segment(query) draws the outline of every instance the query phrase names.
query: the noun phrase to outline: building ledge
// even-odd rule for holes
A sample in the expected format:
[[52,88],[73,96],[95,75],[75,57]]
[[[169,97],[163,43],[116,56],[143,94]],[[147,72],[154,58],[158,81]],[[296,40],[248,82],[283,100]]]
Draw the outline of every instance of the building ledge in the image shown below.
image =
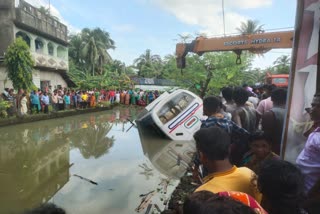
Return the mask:
[[31,52],[31,54],[35,62],[35,67],[42,67],[49,68],[57,70],[68,70],[68,60],[56,57],[35,52]]

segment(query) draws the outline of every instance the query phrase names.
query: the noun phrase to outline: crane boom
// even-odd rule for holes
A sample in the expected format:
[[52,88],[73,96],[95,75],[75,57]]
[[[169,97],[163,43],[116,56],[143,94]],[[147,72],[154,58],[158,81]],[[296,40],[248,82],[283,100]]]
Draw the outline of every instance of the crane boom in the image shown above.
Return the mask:
[[292,48],[293,40],[293,31],[285,31],[281,32],[272,32],[252,34],[241,35],[224,37],[208,38],[202,37],[198,37],[190,43],[177,43],[176,48],[177,65],[180,69],[185,67],[185,56],[190,52],[192,52],[201,55],[206,52],[221,51],[234,51],[238,54],[243,50],[247,50],[252,52],[257,51],[274,49],[279,48]]

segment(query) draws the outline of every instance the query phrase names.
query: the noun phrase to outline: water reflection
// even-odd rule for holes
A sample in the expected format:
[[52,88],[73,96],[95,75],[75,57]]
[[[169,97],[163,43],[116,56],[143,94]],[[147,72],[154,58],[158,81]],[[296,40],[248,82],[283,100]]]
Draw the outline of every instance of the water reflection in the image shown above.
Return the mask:
[[36,141],[31,142],[34,132],[30,132],[26,129],[22,132],[17,132],[15,136],[22,137],[20,143],[15,143],[18,141],[12,141],[16,138],[11,135],[7,135],[4,137],[10,137],[11,141],[5,141],[2,135],[0,147],[1,158],[0,167],[0,181],[1,185],[0,192],[0,207],[1,213],[12,213],[20,211],[26,208],[35,206],[42,202],[46,202],[69,181],[69,144],[59,135],[56,141],[47,140],[40,143]]
[[32,207],[47,201],[69,181],[69,172],[70,162],[69,151],[76,147],[85,158],[98,158],[107,153],[114,143],[114,136],[109,137],[107,136],[113,125],[121,123],[123,127],[128,123],[127,119],[130,115],[130,110],[125,110],[120,113],[118,108],[113,114],[97,114],[88,116],[84,115],[82,116],[57,120],[52,120],[7,127],[0,129],[0,181],[1,185],[0,192],[0,213],[17,213],[26,208]]
[[[191,163],[193,155],[195,151],[195,146],[194,142],[190,141],[174,141],[158,137],[158,135],[150,130],[147,130],[139,126],[139,134],[144,154],[148,157],[153,166],[160,172],[170,178],[178,179],[182,177]],[[144,174],[148,175],[149,169],[145,166]]]
[[[132,213],[142,199],[138,195],[160,188],[164,189],[151,200],[163,209],[163,200],[167,199],[176,184],[176,180],[183,174],[191,159],[190,152],[195,148],[191,142],[172,142],[167,140],[155,138],[150,131],[144,133],[134,127],[129,130],[131,124],[127,119],[133,121],[141,109],[135,108],[116,108],[112,111],[102,112],[20,125],[0,128],[0,213],[19,213],[26,208],[31,208],[49,200],[66,209],[69,214],[75,213],[80,214],[90,213],[94,214],[107,213]],[[75,174],[82,176],[98,183],[97,186],[71,175]]]
[[71,141],[71,145],[79,149],[83,157],[87,159],[92,157],[97,158],[98,158],[107,153],[109,149],[113,146],[114,140],[114,136],[110,137],[112,138],[107,137],[107,135],[113,126],[109,123],[92,123],[88,126],[89,125],[82,126],[83,128],[76,130],[71,136],[70,134],[69,140]]

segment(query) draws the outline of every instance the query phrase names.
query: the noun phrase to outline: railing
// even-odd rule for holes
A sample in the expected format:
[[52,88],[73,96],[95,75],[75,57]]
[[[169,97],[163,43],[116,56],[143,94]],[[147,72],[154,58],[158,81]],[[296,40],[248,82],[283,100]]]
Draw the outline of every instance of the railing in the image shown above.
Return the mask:
[[48,34],[54,37],[64,41],[67,42],[67,27],[63,24],[58,21],[54,18],[40,12],[38,9],[23,1],[20,1],[19,7],[17,8],[16,9],[16,21],[19,23],[21,23],[41,32]]

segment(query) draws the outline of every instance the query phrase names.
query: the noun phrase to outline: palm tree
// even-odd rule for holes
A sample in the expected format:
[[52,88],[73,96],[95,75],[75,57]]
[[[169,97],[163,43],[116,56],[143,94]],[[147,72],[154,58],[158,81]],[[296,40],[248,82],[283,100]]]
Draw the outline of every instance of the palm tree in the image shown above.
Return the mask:
[[43,7],[45,6],[39,6],[41,7],[37,9],[43,14],[48,15],[49,15],[49,8]]
[[274,61],[273,65],[274,63],[273,70],[277,71],[276,72],[276,73],[281,74],[287,74],[289,73],[291,58],[287,55],[283,55],[279,57]]
[[92,158],[90,157],[98,158],[102,156],[104,154],[106,154],[113,145],[115,140],[113,136],[111,137],[107,137],[107,135],[111,129],[113,125],[107,122],[105,123],[99,123],[92,125],[91,125],[86,128],[77,130],[71,137],[72,145],[80,150],[81,153],[85,159]]
[[263,32],[263,25],[259,25],[259,21],[255,20],[247,20],[247,22],[241,22],[241,24],[240,28],[236,28],[236,30],[240,33],[244,35],[247,34],[254,34],[258,33]]
[[112,61],[111,57],[107,51],[109,48],[114,49],[115,47],[114,42],[110,37],[109,33],[98,28],[91,30],[87,28],[84,28],[81,32],[81,37],[83,41],[83,47],[81,53],[82,57],[84,58],[86,62],[90,64],[92,73],[93,76],[95,72],[95,66],[97,63],[99,70],[100,75],[102,72],[102,68],[104,63]]
[[256,69],[251,70],[242,72],[240,74],[241,78],[240,79],[246,83],[250,85],[253,85],[257,83],[264,83],[265,78],[267,73],[261,70],[256,68]]
[[137,59],[134,60],[134,63],[139,70],[138,73],[139,76],[146,77],[152,76],[155,74],[159,74],[161,62],[161,57],[158,55],[152,55],[150,49],[147,49],[145,53],[145,54],[140,55]]
[[194,37],[190,34],[182,35],[184,34],[178,34],[179,38],[179,41],[183,42],[181,43],[186,43],[187,42],[193,38]]
[[54,19],[58,21],[59,21],[59,18],[50,14],[50,9],[43,6],[39,6],[41,7],[37,9],[41,12],[41,13]]
[[81,52],[81,51],[83,47],[83,42],[80,34],[75,34],[77,35],[70,35],[69,38],[69,51],[68,49],[69,54],[69,58],[70,58],[78,65],[82,65],[83,63]]

